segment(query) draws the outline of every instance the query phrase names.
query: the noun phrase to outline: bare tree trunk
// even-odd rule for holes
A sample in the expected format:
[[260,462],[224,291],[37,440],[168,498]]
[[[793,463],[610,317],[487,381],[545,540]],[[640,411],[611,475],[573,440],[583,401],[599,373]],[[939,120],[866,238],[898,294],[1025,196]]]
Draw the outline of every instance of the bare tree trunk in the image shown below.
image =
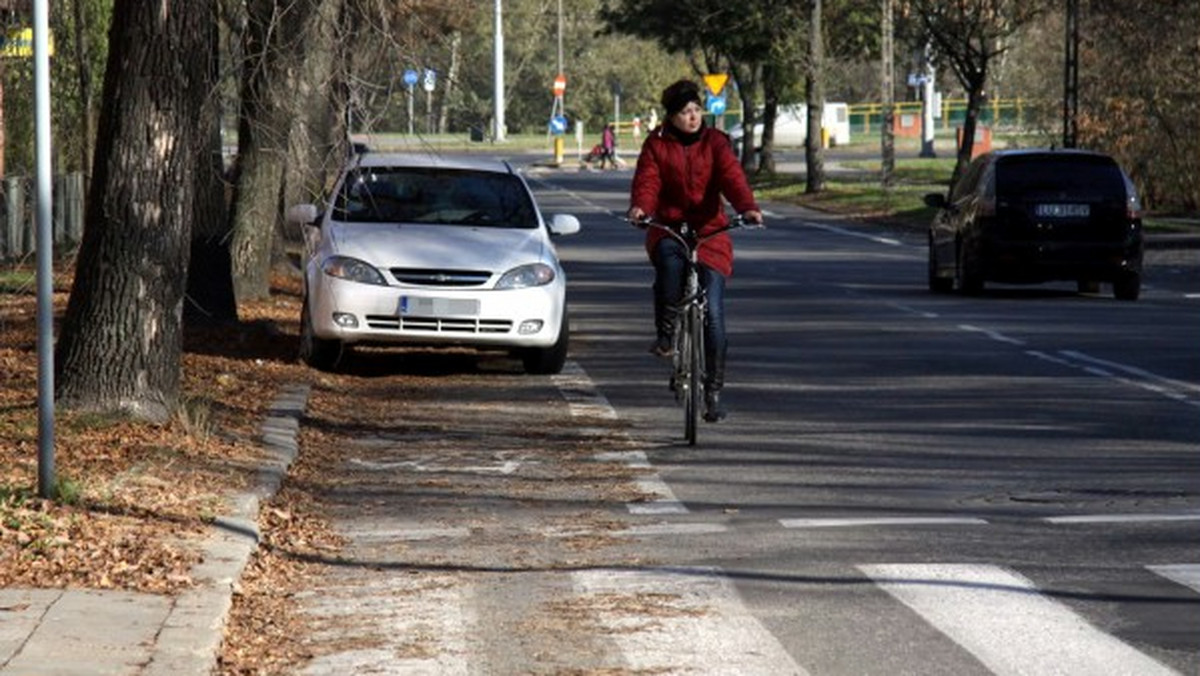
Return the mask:
[[882,155],[881,184],[886,190],[894,185],[895,156],[894,133],[894,79],[893,49],[894,27],[893,0],[883,0],[881,79],[881,103],[882,107],[881,124],[881,151]]
[[[235,322],[238,318],[230,255],[230,238],[226,182],[220,125],[221,109],[219,95],[215,90],[205,103],[205,113],[201,117],[204,127],[200,133],[203,146],[195,175],[196,187],[193,224],[187,282],[187,297],[184,309],[185,326],[212,325]],[[211,77],[215,83],[220,76],[220,48],[219,17],[215,13],[209,32]]]
[[178,402],[181,375],[182,309],[194,199],[193,179],[200,155],[203,103],[211,91],[207,24],[214,19],[209,2],[147,3],[142,0],[116,0],[114,11],[94,170],[87,205],[86,225],[57,353],[57,395],[61,405],[89,410],[120,411],[148,420],[166,420]]
[[975,134],[983,101],[983,83],[987,80],[981,77],[980,82],[967,88],[968,99],[962,131],[962,139],[957,151],[956,163],[950,183],[951,189],[955,186],[971,161]]
[[754,63],[741,66],[732,63],[730,69],[737,83],[739,94],[741,98],[743,115],[742,120],[743,131],[742,144],[742,165],[745,172],[749,173],[755,170],[756,161],[754,128],[757,121],[755,109],[755,96],[762,74],[763,67],[761,63]]
[[438,123],[438,133],[443,134],[447,132],[449,112],[452,104],[455,100],[458,83],[458,75],[460,70],[462,33],[456,29],[450,39],[450,57],[448,70],[443,90]]
[[816,193],[825,190],[825,179],[823,161],[823,122],[824,92],[823,80],[824,76],[824,52],[822,34],[822,0],[810,0],[809,62],[806,71],[807,123],[807,135],[805,147],[806,167],[806,193]]
[[[339,89],[332,77],[332,54],[338,42],[333,36],[340,19],[341,0],[302,0],[285,4],[280,0],[250,0],[240,118],[237,184],[233,208],[233,249],[234,286],[238,300],[260,299],[269,296],[271,264],[282,254],[283,213],[289,201],[310,200],[321,184],[332,142],[343,148],[344,124],[330,105],[330,93]],[[338,136],[336,143],[323,134]],[[323,137],[313,144],[307,143],[318,136]]]
[[[761,149],[758,163],[757,172],[762,173],[773,174],[776,170],[774,155],[774,129],[779,107],[779,91],[780,87],[778,69],[774,64],[768,63],[763,65],[763,88],[764,94],[763,131],[761,141],[759,145]],[[743,130],[747,129],[743,124]]]

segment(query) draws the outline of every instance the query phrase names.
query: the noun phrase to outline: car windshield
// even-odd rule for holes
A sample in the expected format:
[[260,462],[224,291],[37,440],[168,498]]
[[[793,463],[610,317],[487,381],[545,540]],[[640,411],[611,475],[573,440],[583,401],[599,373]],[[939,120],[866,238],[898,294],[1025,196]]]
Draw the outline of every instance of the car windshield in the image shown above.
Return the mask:
[[399,222],[529,229],[538,227],[537,218],[531,198],[520,179],[514,175],[493,172],[432,168],[392,167],[364,167],[350,170],[333,202],[333,218],[348,222]]
[[1031,155],[1027,157],[1009,157],[998,164],[996,175],[997,192],[1002,195],[1037,197],[1055,194],[1067,199],[1090,200],[1102,200],[1124,195],[1125,189],[1123,177],[1117,165],[1107,158],[1082,156],[1072,157],[1067,156],[1053,157]]

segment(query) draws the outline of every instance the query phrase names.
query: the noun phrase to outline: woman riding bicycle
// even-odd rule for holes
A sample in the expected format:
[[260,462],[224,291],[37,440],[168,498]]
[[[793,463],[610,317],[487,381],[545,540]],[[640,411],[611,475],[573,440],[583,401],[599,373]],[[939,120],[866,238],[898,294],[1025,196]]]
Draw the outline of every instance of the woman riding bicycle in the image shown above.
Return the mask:
[[[699,85],[689,80],[680,80],[662,91],[661,102],[668,114],[664,123],[650,132],[642,147],[632,183],[628,218],[637,222],[650,217],[667,224],[687,223],[701,236],[726,226],[723,197],[750,223],[762,224],[762,214],[726,134],[703,124],[704,110]],[[726,278],[732,273],[733,251],[731,237],[724,232],[706,241],[700,249],[701,283],[707,294],[708,309],[705,330],[705,421],[716,422],[726,417],[718,396],[724,383],[726,352],[723,297]],[[650,351],[659,356],[670,356],[675,317],[668,309],[681,300],[687,252],[683,244],[655,227],[646,230],[646,249],[655,268],[654,299],[656,338]]]

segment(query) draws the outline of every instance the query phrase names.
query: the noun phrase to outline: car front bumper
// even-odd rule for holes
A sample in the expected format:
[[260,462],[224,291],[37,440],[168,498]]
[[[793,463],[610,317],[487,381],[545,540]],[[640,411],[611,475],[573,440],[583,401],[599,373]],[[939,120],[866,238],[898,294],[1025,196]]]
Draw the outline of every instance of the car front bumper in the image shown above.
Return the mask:
[[309,302],[314,334],[319,338],[340,340],[347,344],[362,343],[432,345],[457,345],[504,348],[549,347],[557,341],[565,305],[565,281],[561,275],[551,284],[540,287],[510,290],[400,288],[368,285],[322,275],[310,288]]

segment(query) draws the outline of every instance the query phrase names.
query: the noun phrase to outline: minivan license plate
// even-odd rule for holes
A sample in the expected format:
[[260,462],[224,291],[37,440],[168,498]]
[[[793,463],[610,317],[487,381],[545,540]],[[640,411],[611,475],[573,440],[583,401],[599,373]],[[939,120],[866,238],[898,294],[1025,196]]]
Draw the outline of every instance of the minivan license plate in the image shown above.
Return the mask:
[[479,301],[474,299],[466,299],[418,297],[402,296],[399,303],[398,314],[402,316],[424,316],[428,317],[447,316],[478,316],[480,307]]
[[1039,217],[1058,218],[1086,217],[1090,215],[1090,205],[1086,204],[1038,204],[1035,208],[1035,215]]

